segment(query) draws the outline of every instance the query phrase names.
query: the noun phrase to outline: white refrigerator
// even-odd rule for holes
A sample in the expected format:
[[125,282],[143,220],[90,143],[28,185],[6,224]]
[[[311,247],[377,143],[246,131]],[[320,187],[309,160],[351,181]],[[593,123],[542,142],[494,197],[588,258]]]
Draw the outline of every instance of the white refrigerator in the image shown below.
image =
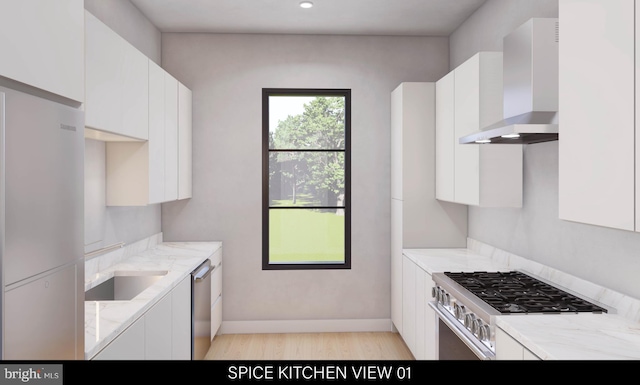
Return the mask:
[[2,330],[0,360],[69,360],[84,359],[84,257],[83,243],[84,114],[80,109],[0,86],[0,246]]

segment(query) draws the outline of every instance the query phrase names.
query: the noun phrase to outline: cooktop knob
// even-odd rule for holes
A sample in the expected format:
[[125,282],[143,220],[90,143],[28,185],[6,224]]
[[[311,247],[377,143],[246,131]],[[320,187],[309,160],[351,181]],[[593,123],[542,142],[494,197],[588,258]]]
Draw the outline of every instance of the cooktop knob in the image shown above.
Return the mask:
[[482,341],[490,341],[491,334],[490,330],[490,326],[487,324],[485,324],[481,326],[479,331],[478,338]]
[[464,325],[467,329],[471,330],[473,323],[473,322],[476,318],[475,314],[471,313],[469,313],[465,315],[464,321]]
[[471,331],[476,337],[480,338],[480,331],[483,323],[481,319],[477,318],[473,320],[471,327]]
[[466,310],[464,305],[461,305],[456,303],[454,307],[454,313],[455,317],[459,320],[464,320],[464,318]]

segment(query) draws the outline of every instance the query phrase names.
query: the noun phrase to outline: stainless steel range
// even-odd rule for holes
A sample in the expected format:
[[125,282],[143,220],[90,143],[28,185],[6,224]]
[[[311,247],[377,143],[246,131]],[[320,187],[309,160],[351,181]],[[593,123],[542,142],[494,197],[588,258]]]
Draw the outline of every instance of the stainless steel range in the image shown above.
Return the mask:
[[438,359],[479,359],[490,360],[495,358],[495,317],[499,315],[553,314],[586,312],[599,313],[606,313],[607,309],[590,302],[548,283],[518,271],[504,272],[456,272],[434,273],[432,277],[435,285],[431,293],[435,301],[428,303],[435,311],[439,320],[438,333]]

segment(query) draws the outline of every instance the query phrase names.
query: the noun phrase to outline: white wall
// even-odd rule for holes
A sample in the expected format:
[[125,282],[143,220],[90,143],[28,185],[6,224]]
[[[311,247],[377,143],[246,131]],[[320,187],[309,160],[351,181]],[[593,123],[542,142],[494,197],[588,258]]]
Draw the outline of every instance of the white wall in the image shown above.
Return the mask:
[[[105,207],[105,146],[104,142],[86,139],[85,144],[85,253],[119,242],[131,243],[145,238],[161,231],[161,210],[160,205],[152,205],[145,207]],[[135,7],[127,0],[85,0],[85,9],[90,12],[154,61],[160,64],[161,56],[161,35],[159,30]]]
[[[329,36],[162,34],[162,65],[193,90],[193,199],[162,205],[162,227],[165,240],[186,241],[224,241],[224,321],[359,319],[390,319],[390,94],[403,81],[436,81],[448,71],[448,38]],[[261,91],[263,87],[351,88],[352,96],[352,270],[261,271],[261,202],[262,192],[261,169]]]
[[[601,227],[558,220],[558,141],[525,146],[524,155],[524,203],[522,209],[493,209],[469,208],[469,237],[486,243],[631,296],[640,299],[640,289],[637,274],[640,270],[640,234]],[[502,50],[501,37],[531,17],[558,17],[558,0],[490,0],[466,21],[450,38],[451,69],[477,51],[486,50]],[[560,41],[562,41],[562,20],[560,20]]]

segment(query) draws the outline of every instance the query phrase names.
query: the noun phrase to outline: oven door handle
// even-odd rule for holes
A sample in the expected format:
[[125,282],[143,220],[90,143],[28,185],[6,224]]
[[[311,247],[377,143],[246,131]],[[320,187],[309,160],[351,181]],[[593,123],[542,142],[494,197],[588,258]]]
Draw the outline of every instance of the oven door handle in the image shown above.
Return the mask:
[[433,302],[429,302],[429,306],[434,310],[436,314],[472,351],[478,357],[483,360],[491,360],[495,359],[495,354],[489,349],[483,345],[478,347],[478,343],[474,341],[475,337],[465,328],[461,328],[458,321],[454,319],[453,315],[439,308],[437,304]]

